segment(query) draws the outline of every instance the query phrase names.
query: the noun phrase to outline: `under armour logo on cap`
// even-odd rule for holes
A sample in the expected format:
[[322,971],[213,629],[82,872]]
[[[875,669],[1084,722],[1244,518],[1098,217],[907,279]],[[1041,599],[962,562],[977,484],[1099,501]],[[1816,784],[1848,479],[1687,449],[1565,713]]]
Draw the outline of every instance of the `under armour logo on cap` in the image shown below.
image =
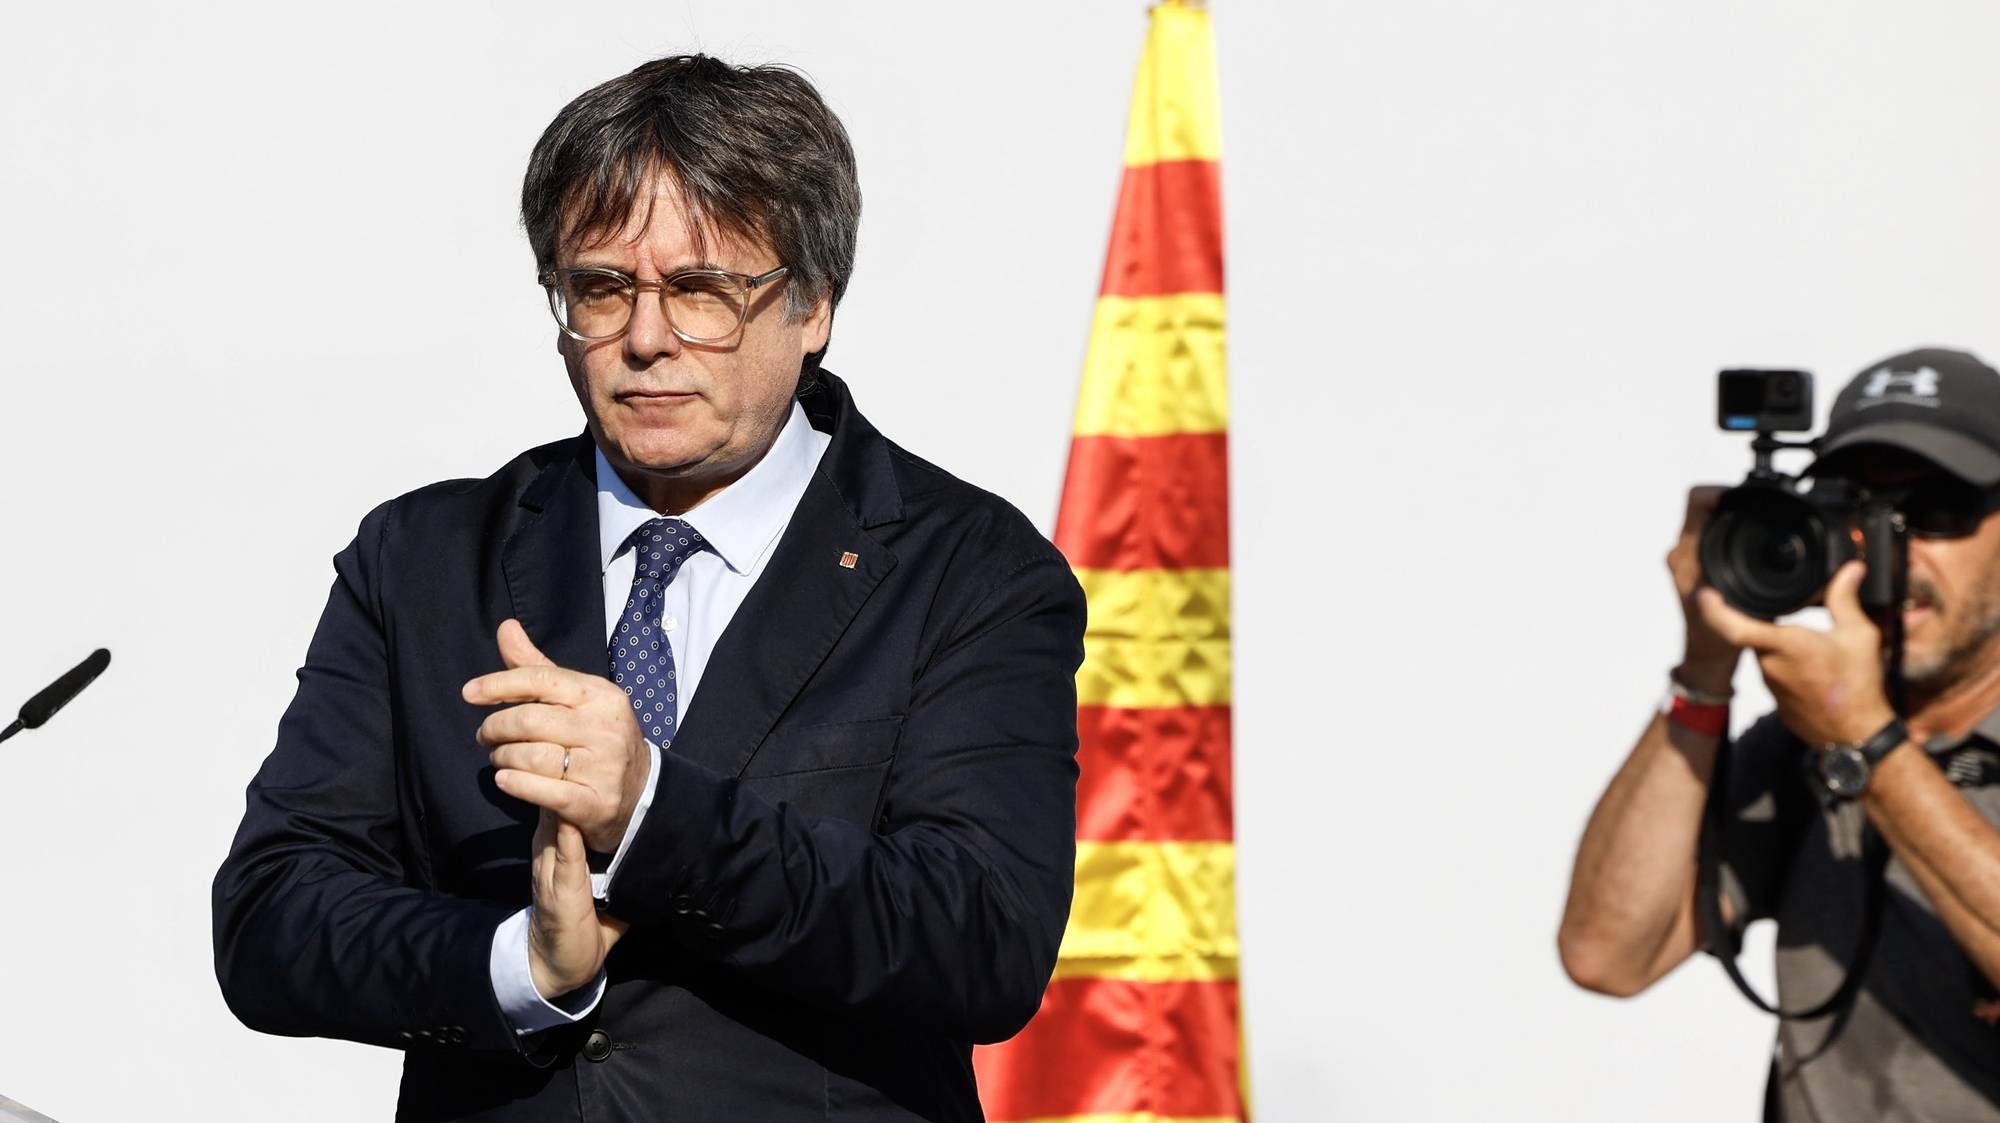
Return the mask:
[[1884,367],[1874,371],[1862,389],[1862,397],[1881,398],[1896,397],[1917,404],[1935,405],[1939,392],[1940,374],[1927,366],[1911,371],[1897,371]]

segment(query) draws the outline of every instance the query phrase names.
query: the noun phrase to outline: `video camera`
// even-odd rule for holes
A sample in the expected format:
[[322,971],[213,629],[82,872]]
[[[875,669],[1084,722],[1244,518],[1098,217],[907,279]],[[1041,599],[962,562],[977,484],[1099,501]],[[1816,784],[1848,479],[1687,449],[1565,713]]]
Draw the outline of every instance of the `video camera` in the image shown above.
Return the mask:
[[1897,489],[1868,489],[1856,481],[1816,465],[1810,475],[1790,476],[1773,467],[1773,454],[1782,449],[1817,450],[1818,441],[1783,441],[1776,434],[1809,431],[1813,424],[1813,381],[1810,373],[1798,370],[1731,369],[1718,374],[1718,426],[1728,432],[1753,432],[1754,465],[1743,483],[1724,492],[1703,531],[1698,550],[1704,577],[1733,607],[1768,620],[1817,604],[1831,575],[1847,560],[1860,556],[1868,569],[1859,596],[1870,613],[1885,613],[1901,605],[1906,572],[1905,521]]

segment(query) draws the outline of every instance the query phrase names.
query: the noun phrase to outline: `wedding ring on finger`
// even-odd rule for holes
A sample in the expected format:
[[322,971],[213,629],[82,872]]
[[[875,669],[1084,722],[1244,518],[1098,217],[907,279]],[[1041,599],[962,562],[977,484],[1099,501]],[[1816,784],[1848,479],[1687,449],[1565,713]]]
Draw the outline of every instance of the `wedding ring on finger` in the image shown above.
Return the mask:
[[565,748],[563,754],[561,772],[558,779],[566,780],[567,774],[571,766],[571,749]]

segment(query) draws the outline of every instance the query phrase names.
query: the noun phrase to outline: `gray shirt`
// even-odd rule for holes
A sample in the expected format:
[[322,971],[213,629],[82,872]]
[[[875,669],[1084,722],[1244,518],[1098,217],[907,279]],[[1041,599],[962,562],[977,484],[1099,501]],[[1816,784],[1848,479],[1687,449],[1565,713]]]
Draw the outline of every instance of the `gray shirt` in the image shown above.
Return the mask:
[[[1778,1117],[1788,1123],[2000,1120],[2000,995],[1961,950],[1901,862],[1890,858],[1880,932],[1857,999],[1848,1015],[1779,1023],[1776,1057]],[[1734,745],[1726,794],[1729,810],[1718,850],[1721,888],[1741,923],[1768,918],[1778,921],[1776,972],[1781,1007],[1794,1009],[1819,1004],[1841,984],[1862,930],[1867,894],[1861,830],[1866,814],[1853,802],[1830,803],[1811,770],[1815,756],[1773,717],[1763,718]],[[2000,711],[1993,712],[1963,742],[1934,742],[1926,748],[1983,817],[2000,825]]]

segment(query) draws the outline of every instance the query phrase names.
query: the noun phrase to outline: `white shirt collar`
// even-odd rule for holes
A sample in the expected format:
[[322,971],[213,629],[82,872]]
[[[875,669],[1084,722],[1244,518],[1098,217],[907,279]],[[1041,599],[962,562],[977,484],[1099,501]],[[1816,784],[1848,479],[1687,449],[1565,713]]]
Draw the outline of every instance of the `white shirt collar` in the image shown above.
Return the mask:
[[[817,458],[808,436],[810,424],[801,405],[794,400],[789,417],[765,455],[740,478],[680,517],[700,532],[728,568],[739,575],[748,572],[785,526],[809,483]],[[606,569],[635,529],[660,515],[635,495],[599,450],[595,451],[601,571]]]

